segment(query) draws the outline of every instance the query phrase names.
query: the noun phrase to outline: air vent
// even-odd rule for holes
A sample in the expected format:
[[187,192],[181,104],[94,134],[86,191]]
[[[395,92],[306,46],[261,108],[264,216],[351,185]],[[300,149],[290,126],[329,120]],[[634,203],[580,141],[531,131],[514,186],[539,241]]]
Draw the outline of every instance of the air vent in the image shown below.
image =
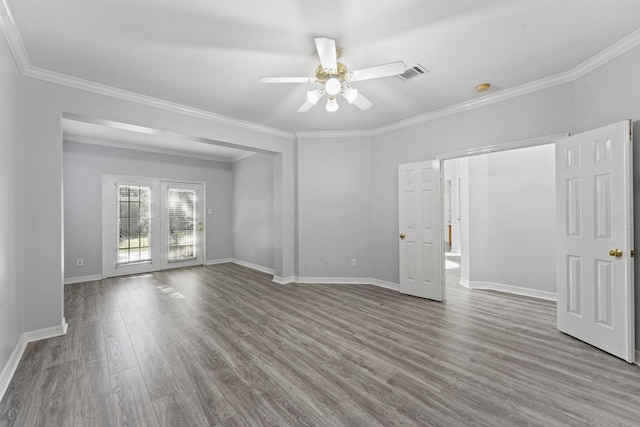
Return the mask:
[[413,79],[422,75],[429,72],[424,67],[419,64],[416,64],[416,65],[407,69],[401,74],[397,76],[404,81],[407,81]]

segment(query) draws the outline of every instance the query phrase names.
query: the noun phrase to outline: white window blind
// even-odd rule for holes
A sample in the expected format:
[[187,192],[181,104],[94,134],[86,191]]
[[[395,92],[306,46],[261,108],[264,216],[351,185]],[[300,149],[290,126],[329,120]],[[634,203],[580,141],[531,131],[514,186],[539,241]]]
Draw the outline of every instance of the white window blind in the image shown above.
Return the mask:
[[195,190],[187,189],[168,188],[168,208],[169,230],[168,261],[170,262],[196,258],[196,230],[195,226],[196,212],[196,194]]
[[127,185],[118,185],[118,199],[117,208],[118,228],[119,238],[117,252],[117,265],[141,262],[151,262],[150,239],[151,205],[151,187]]

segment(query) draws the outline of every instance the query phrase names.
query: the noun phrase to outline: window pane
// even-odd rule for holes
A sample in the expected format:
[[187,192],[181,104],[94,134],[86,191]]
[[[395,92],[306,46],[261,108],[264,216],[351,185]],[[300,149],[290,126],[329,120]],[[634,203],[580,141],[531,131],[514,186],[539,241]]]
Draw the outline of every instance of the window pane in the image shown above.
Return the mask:
[[194,190],[168,189],[169,230],[169,246],[168,261],[177,261],[187,259],[191,259],[196,257],[196,238],[195,217],[196,199]]
[[117,264],[123,264],[137,262],[144,262],[151,261],[149,229],[150,231],[150,201],[151,187],[136,186],[118,185],[118,213],[117,211],[119,239],[117,258]]

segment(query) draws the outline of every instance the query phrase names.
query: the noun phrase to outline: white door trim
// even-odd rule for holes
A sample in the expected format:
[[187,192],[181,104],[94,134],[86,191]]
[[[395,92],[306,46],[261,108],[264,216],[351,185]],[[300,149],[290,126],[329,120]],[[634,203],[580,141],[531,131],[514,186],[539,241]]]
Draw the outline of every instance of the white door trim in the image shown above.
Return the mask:
[[[556,134],[533,138],[486,146],[459,151],[439,154],[434,158],[439,161],[440,177],[440,199],[439,199],[441,214],[440,216],[441,220],[440,228],[444,228],[444,161],[484,154],[531,147],[550,144],[555,144],[556,140],[569,136],[569,132]],[[446,280],[443,280],[442,287],[442,292],[443,300],[446,300]],[[442,257],[442,271],[447,271],[444,267],[445,259],[446,258]],[[444,253],[444,245],[442,245],[442,250]]]
[[[436,160],[444,161],[477,155],[511,150],[555,143],[556,140],[569,136],[569,132],[563,133],[528,139],[499,144],[491,145],[482,147],[436,155]],[[441,174],[443,173],[441,167]]]

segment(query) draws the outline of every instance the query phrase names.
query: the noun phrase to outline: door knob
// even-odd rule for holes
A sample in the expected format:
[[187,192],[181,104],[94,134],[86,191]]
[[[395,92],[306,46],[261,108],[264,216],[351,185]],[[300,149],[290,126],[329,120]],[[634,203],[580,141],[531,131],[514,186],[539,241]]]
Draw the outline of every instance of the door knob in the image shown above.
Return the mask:
[[401,233],[399,236],[401,240],[404,240],[406,236],[406,235],[405,233]]
[[612,249],[609,251],[609,255],[613,257],[619,258],[622,257],[623,253],[624,252],[620,249]]

